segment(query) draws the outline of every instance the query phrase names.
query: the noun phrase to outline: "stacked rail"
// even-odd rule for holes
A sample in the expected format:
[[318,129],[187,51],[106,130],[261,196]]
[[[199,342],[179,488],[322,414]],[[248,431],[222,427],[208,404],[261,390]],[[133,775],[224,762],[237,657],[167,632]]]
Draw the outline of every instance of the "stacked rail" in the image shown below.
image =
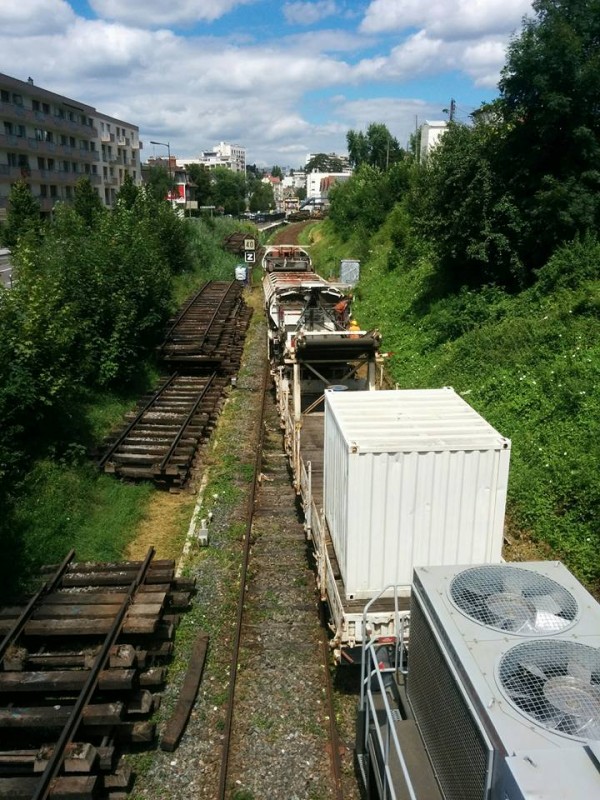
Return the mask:
[[128,416],[126,426],[109,441],[108,448],[100,462],[105,471],[129,479],[147,479],[175,486],[183,485],[192,466],[197,449],[210,435],[216,423],[228,379],[213,372],[207,376],[174,374],[163,380],[157,391],[147,398],[143,398],[135,411]]
[[135,410],[127,416],[124,427],[114,431],[107,439],[103,456],[99,460],[99,466],[107,472],[132,480],[149,479],[162,486],[179,488],[184,485],[194,464],[198,448],[210,437],[223,402],[225,388],[240,365],[245,335],[252,312],[244,302],[240,282],[206,282],[186,303],[179,314],[171,323],[159,352],[165,367],[174,371],[162,379],[155,391],[141,400]]
[[193,583],[175,578],[173,561],[155,560],[152,548],[143,561],[106,564],[75,563],[71,552],[38,593],[23,603],[0,610],[0,662],[0,797],[40,800],[47,798],[109,798],[115,800],[126,797],[133,776],[122,758],[122,748],[141,743],[150,746],[156,736],[152,715],[160,703],[159,691],[165,681],[165,661],[172,652],[174,632],[179,618],[177,612],[189,606]]
[[182,371],[213,369],[228,373],[235,371],[239,365],[243,347],[243,338],[250,316],[242,297],[242,286],[238,281],[228,282],[212,281],[205,284],[185,305],[177,317],[172,321],[159,352],[164,365]]

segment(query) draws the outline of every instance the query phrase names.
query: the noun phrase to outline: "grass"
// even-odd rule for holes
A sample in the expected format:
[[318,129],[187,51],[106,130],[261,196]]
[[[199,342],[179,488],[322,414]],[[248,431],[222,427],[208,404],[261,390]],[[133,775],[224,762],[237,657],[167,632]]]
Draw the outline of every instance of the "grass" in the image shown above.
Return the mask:
[[598,252],[587,258],[584,245],[578,243],[558,255],[541,271],[538,285],[512,296],[495,287],[444,295],[436,284],[436,273],[430,260],[424,256],[390,270],[391,239],[385,226],[368,243],[339,240],[328,221],[308,232],[315,243],[311,251],[319,272],[329,273],[340,260],[366,250],[368,255],[361,263],[361,280],[355,292],[354,312],[363,328],[377,327],[383,334],[382,351],[392,353],[386,361],[391,379],[401,388],[434,388],[450,384],[500,432],[512,440],[508,509],[511,525],[541,544],[549,546],[552,555],[564,561],[590,589],[600,593],[600,489],[596,480],[600,466],[600,329],[600,280]]

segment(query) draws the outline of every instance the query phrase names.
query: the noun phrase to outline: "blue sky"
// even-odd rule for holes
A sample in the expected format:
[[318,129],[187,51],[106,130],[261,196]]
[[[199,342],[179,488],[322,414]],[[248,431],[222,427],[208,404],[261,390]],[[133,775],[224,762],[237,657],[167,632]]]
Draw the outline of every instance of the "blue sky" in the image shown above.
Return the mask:
[[345,152],[347,130],[363,130],[372,122],[383,122],[404,146],[411,132],[427,119],[442,119],[452,97],[456,101],[457,119],[467,121],[472,110],[497,95],[497,83],[510,36],[520,30],[522,18],[531,12],[530,0],[407,0],[178,0],[0,0],[0,71],[25,81],[30,75],[38,85],[95,106],[100,111],[138,125],[144,145],[143,159],[154,154],[150,140],[168,141],[177,158],[192,158],[223,140],[246,147],[249,164],[302,167],[309,152]]

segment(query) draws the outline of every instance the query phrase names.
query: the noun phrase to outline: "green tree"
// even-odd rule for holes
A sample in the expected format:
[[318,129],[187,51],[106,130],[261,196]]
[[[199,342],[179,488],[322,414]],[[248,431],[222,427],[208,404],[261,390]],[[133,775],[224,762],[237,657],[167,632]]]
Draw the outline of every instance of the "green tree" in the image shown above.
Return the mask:
[[520,248],[532,269],[544,264],[557,246],[579,234],[596,231],[600,226],[600,47],[600,0],[534,0],[533,7],[536,16],[525,20],[520,34],[511,42],[499,87],[501,104],[507,130],[498,161],[499,177],[509,186],[526,224]]
[[129,173],[126,173],[117,195],[117,201],[122,204],[127,208],[132,208],[137,200],[139,193],[139,187],[135,185],[133,179]]
[[271,175],[274,177],[278,177],[283,180],[283,172],[280,166],[276,165],[274,165],[271,171]]
[[105,209],[99,195],[92,185],[88,176],[82,176],[75,185],[73,206],[76,212],[86,223],[90,227],[94,225],[97,217],[100,214],[105,213]]
[[194,199],[198,202],[199,206],[213,205],[213,185],[210,171],[205,165],[197,164],[186,164],[185,168],[193,185]]
[[260,181],[256,181],[251,191],[249,202],[249,210],[253,212],[272,210],[275,206],[273,188],[271,184]]
[[146,189],[155,200],[168,202],[168,197],[173,185],[172,177],[167,169],[161,165],[156,165],[150,168],[146,181]]
[[314,155],[307,163],[305,168],[306,174],[313,171],[322,172],[343,172],[343,164],[340,158],[330,154],[320,153]]
[[224,167],[217,167],[214,171],[213,197],[215,205],[223,208],[225,214],[237,215],[245,211],[246,207],[246,178],[244,174],[239,172],[234,172]]
[[38,234],[40,227],[40,207],[38,202],[33,196],[29,186],[24,179],[20,179],[12,186],[9,196],[7,219],[2,229],[2,235],[3,243],[8,247],[14,247],[22,236],[26,234]]
[[487,124],[483,119],[472,127],[456,124],[450,125],[440,144],[429,155],[425,165],[418,170],[415,187],[411,198],[416,230],[434,243],[439,255],[443,281],[447,286],[476,285],[493,282],[515,287],[522,281],[522,267],[516,251],[520,228],[519,214],[512,197],[504,189],[497,177],[495,151],[501,139],[495,127]]
[[396,138],[392,136],[385,124],[377,123],[371,123],[368,127],[366,133],[350,130],[347,134],[347,141],[350,164],[356,168],[365,163],[383,170],[387,170],[394,164],[403,159],[404,153]]

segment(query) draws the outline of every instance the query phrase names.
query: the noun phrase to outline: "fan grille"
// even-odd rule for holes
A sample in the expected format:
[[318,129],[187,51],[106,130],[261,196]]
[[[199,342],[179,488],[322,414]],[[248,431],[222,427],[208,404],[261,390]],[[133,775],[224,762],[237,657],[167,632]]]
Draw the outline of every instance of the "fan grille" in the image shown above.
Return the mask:
[[506,565],[490,565],[463,570],[450,583],[450,595],[453,602],[462,612],[475,621],[495,629],[526,636],[556,633],[564,630],[572,624],[577,614],[578,606],[574,596],[560,584],[542,574],[528,569]]
[[546,639],[521,643],[513,647],[503,655],[499,663],[498,676],[503,691],[514,706],[545,729],[579,739],[600,740],[600,649],[564,640]]

